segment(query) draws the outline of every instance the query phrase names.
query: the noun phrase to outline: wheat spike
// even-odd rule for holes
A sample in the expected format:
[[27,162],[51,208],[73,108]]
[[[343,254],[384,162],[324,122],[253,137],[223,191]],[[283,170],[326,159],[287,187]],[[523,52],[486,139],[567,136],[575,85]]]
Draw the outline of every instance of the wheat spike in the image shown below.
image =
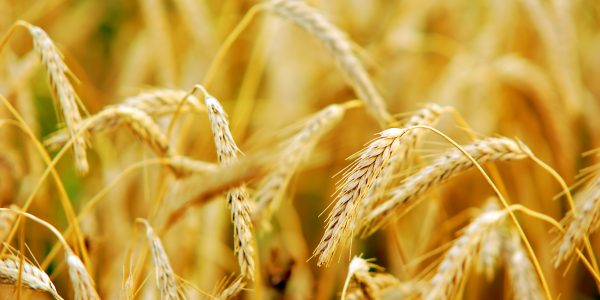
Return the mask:
[[327,223],[325,232],[319,244],[313,254],[319,256],[318,265],[320,266],[328,264],[335,254],[337,248],[341,241],[345,241],[351,237],[351,227],[355,221],[357,214],[357,207],[365,197],[384,167],[393,155],[395,155],[399,147],[399,139],[405,131],[397,128],[390,128],[379,133],[379,136],[364,149],[357,160],[349,166],[336,190],[335,198],[336,204],[327,219]]
[[[81,127],[81,116],[78,107],[78,97],[66,75],[70,72],[64,61],[61,53],[44,30],[36,26],[21,21],[20,23],[28,29],[33,39],[34,47],[46,70],[53,94],[60,104],[67,131],[70,137],[74,137]],[[73,148],[77,171],[81,174],[86,174],[89,170],[89,166],[87,161],[85,135],[76,138],[73,145]]]
[[584,189],[576,195],[576,201],[575,205],[576,215],[571,211],[565,216],[561,222],[566,228],[566,232],[558,245],[557,252],[555,259],[555,267],[557,267],[564,261],[568,259],[581,244],[585,236],[597,230],[600,225],[600,176],[596,175]]
[[[234,250],[237,255],[242,275],[253,281],[254,277],[254,268],[253,227],[250,214],[250,210],[249,196],[244,185],[231,189],[227,192],[227,202],[231,212],[231,217],[234,228]],[[205,101],[217,152],[219,162],[223,165],[229,165],[235,162],[240,151],[231,134],[227,116],[219,101],[211,95],[206,94]]]
[[268,219],[270,215],[279,205],[287,187],[293,175],[315,146],[319,139],[325,134],[342,119],[345,110],[341,105],[333,104],[316,113],[314,116],[307,120],[303,128],[286,142],[281,153],[276,161],[274,170],[262,181],[256,194],[257,204],[253,213],[253,220],[264,219]]
[[154,264],[156,281],[161,294],[161,299],[174,300],[182,298],[179,291],[175,274],[170,264],[168,257],[160,240],[156,235],[148,222],[143,219],[138,220],[146,227],[146,235],[151,252]]
[[343,32],[330,22],[315,9],[307,5],[304,1],[276,0],[269,2],[266,6],[267,9],[275,14],[292,21],[319,40],[331,53],[343,71],[350,84],[361,99],[365,102],[367,109],[370,113],[379,123],[384,128],[393,123],[393,118],[386,109],[384,99],[377,90],[368,73],[365,68],[352,49],[352,44],[344,32]]
[[[159,127],[152,118],[142,111],[132,107],[118,105],[108,107],[83,121],[83,128],[90,134],[95,134],[116,128],[123,125],[127,126],[135,135],[150,146],[154,152],[163,157],[172,155],[166,138]],[[59,147],[68,141],[68,137],[63,131],[59,131],[48,137],[44,142],[45,145],[51,148]]]
[[[491,281],[494,277],[495,272],[502,255],[502,244],[503,246],[502,228],[491,229],[484,239],[481,245],[480,255],[477,260],[476,266],[478,273],[483,273],[488,281]],[[492,211],[499,210],[500,206],[496,197],[490,197],[486,202],[484,206],[484,211]]]
[[[460,173],[473,167],[473,163],[458,149],[451,149],[441,155],[431,163],[406,179],[402,184],[391,190],[389,195],[390,199],[377,206],[370,211],[363,223],[367,235],[375,231],[383,225],[388,218],[393,212],[400,213],[402,209],[409,208],[413,202],[435,185],[439,184]],[[478,140],[470,144],[463,146],[464,150],[480,164],[484,164],[488,162],[519,160],[527,158],[531,151],[523,144],[517,141],[508,138],[500,137],[498,138],[489,138]]]
[[519,300],[540,300],[545,299],[545,297],[532,263],[526,251],[523,247],[519,234],[516,230],[511,230],[511,231],[504,233],[502,246],[505,261],[507,266],[509,277],[511,280],[514,293],[514,299]]
[[83,264],[77,255],[74,254],[71,249],[66,249],[66,259],[69,271],[69,276],[73,286],[75,300],[99,300],[100,298],[96,291],[94,282]]
[[[385,196],[386,192],[390,187],[394,180],[394,174],[401,164],[405,163],[410,157],[411,152],[417,147],[419,140],[427,130],[423,129],[414,129],[406,132],[400,141],[398,150],[396,155],[392,156],[383,170],[381,176],[377,177],[369,194],[358,208],[359,219],[361,219],[376,206],[385,200]],[[444,112],[449,109],[433,103],[430,103],[409,118],[402,126],[405,128],[422,125],[431,126],[435,126]]]
[[121,105],[138,109],[153,117],[160,117],[174,113],[177,109],[181,101],[187,96],[182,109],[191,109],[195,111],[201,111],[205,110],[196,96],[190,95],[185,91],[174,89],[156,89],[154,90],[146,91],[134,96],[125,99]]
[[452,247],[447,251],[434,276],[431,280],[431,287],[425,297],[426,300],[447,299],[452,299],[461,283],[464,279],[463,276],[467,270],[472,259],[478,256],[481,243],[488,233],[504,220],[508,211],[500,211],[496,210],[484,212],[471,222],[462,234],[454,243]]
[[0,282],[13,285],[18,283],[19,277],[19,272],[21,272],[20,276],[21,284],[26,287],[31,289],[50,293],[55,299],[62,299],[56,290],[54,285],[47,274],[42,270],[26,261],[22,261],[22,266],[18,257],[8,257],[0,260]]

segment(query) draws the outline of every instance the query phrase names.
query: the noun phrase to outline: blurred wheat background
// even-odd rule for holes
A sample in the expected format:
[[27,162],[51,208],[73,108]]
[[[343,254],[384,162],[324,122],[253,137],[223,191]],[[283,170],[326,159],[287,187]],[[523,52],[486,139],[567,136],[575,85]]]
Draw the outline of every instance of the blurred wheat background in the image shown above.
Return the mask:
[[[1,299],[488,299],[598,299],[600,274],[596,261],[600,240],[593,232],[600,224],[600,186],[596,150],[600,142],[600,2],[591,0],[405,0],[401,1],[333,0],[218,1],[196,0],[0,0],[0,205],[0,237],[4,240],[0,267]],[[427,126],[433,127],[465,148],[461,151]],[[485,167],[479,171],[465,153]]]

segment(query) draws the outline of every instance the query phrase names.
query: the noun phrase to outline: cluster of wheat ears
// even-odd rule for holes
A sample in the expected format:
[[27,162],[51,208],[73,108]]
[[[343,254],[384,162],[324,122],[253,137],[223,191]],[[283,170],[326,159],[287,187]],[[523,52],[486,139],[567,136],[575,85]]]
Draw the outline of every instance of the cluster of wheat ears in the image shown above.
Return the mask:
[[600,225],[600,172],[594,164],[600,140],[600,88],[600,5],[592,0],[450,1],[314,1],[290,0],[240,1],[145,0],[120,2],[84,0],[0,1],[0,203],[0,298],[7,299],[385,299],[571,299],[599,294],[600,270],[596,257],[600,244],[593,234]]

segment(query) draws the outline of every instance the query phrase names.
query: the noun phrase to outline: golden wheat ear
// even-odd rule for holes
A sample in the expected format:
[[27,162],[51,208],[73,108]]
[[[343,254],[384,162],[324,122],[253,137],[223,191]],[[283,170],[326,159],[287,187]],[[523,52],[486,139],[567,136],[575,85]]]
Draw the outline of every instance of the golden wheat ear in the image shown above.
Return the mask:
[[304,1],[284,0],[275,0],[267,2],[265,6],[266,10],[291,21],[313,36],[318,40],[327,48],[338,64],[352,87],[360,99],[363,100],[368,111],[379,123],[383,129],[394,123],[394,119],[386,108],[385,102],[365,68],[363,64],[353,50],[352,42],[349,39],[346,34],[329,21],[317,10],[307,5]]
[[[243,185],[229,190],[227,194],[227,202],[231,212],[231,218],[234,228],[234,250],[237,255],[242,275],[253,281],[255,269],[254,257],[253,234],[253,226],[250,214],[251,211],[248,193],[245,186]],[[218,100],[205,92],[205,104],[207,108],[218,159],[220,164],[227,166],[238,160],[238,156],[241,152],[236,143],[230,131],[228,118],[223,108]]]
[[359,158],[348,167],[341,182],[336,188],[335,201],[335,205],[328,217],[325,232],[313,255],[319,257],[318,262],[318,266],[327,265],[334,256],[337,248],[351,238],[351,230],[354,222],[356,222],[357,208],[366,196],[376,179],[379,175],[392,156],[394,156],[399,148],[400,138],[406,131],[396,128],[390,128],[379,133],[377,138],[368,145],[365,149],[360,152]]
[[148,222],[143,219],[138,219],[137,222],[141,223],[146,228],[146,235],[149,246],[154,264],[156,282],[161,294],[161,299],[170,300],[174,300],[181,299],[182,297],[180,290],[177,284],[177,278],[172,268],[165,250],[160,240]]
[[78,106],[81,102],[72,85],[68,78],[71,73],[69,69],[63,60],[63,56],[47,33],[41,28],[23,21],[18,21],[14,26],[22,26],[28,30],[33,40],[34,48],[38,55],[46,71],[53,96],[60,105],[64,122],[70,138],[74,139],[73,150],[76,168],[79,174],[84,175],[89,171],[89,165],[87,159],[86,148],[85,133],[77,135],[82,125],[82,118]]
[[50,278],[43,270],[24,260],[22,261],[17,257],[7,257],[0,260],[0,283],[14,285],[19,283],[23,286],[33,290],[46,292],[53,296],[56,299],[62,299],[56,289]]
[[471,260],[480,254],[481,244],[490,231],[503,222],[508,214],[506,210],[493,210],[482,213],[470,223],[459,238],[455,240],[451,248],[447,251],[436,272],[430,282],[431,287],[424,299],[430,300],[445,299],[452,299],[461,285],[470,265]]
[[[419,170],[389,192],[389,199],[373,208],[362,221],[361,230],[364,230],[364,235],[368,235],[373,233],[387,222],[394,212],[400,214],[412,206],[419,197],[423,195],[433,187],[449,179],[474,166],[472,161],[457,149],[453,148],[437,157],[432,163]],[[509,161],[527,159],[531,151],[523,144],[518,141],[500,136],[499,138],[489,138],[478,140],[470,144],[463,146],[464,150],[480,164],[497,161]]]

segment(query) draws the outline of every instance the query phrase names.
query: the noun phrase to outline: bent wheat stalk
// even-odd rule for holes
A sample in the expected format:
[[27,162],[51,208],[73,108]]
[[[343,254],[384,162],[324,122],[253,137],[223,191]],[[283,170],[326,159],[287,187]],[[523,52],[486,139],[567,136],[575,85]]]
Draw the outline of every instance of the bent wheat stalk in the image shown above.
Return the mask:
[[153,117],[159,117],[175,113],[181,100],[185,98],[185,106],[182,108],[191,109],[198,112],[207,110],[202,105],[197,97],[193,95],[189,95],[186,91],[174,89],[156,89],[154,90],[146,91],[134,96],[126,98],[121,105],[138,109]]
[[[401,213],[403,209],[407,209],[421,196],[434,186],[447,180],[474,166],[473,162],[460,151],[456,149],[452,149],[442,154],[430,164],[420,170],[416,173],[405,180],[402,184],[395,188],[390,193],[390,199],[382,203],[373,209],[367,216],[363,223],[363,229],[365,229],[365,235],[369,235],[381,227],[389,218],[393,212]],[[488,138],[476,141],[463,147],[466,152],[479,164],[484,164],[488,162],[501,161],[521,160],[526,158],[531,151],[523,144],[508,138],[501,137],[497,138]]]
[[315,250],[312,256],[319,256],[318,263],[319,266],[326,265],[331,261],[341,241],[347,241],[351,236],[351,226],[355,221],[357,214],[357,208],[366,196],[376,179],[379,175],[392,156],[394,156],[399,148],[400,138],[405,131],[397,128],[390,128],[379,133],[379,136],[364,149],[360,154],[359,158],[348,167],[340,183],[337,187],[335,197],[336,204],[327,219],[327,223],[325,232],[319,244]]
[[336,60],[351,85],[359,97],[365,102],[367,110],[379,123],[382,128],[385,128],[394,122],[393,118],[386,109],[384,99],[377,90],[368,73],[362,63],[352,49],[352,44],[344,32],[340,30],[315,9],[309,6],[304,1],[274,0],[265,4],[266,10],[278,15],[295,23],[317,39],[325,46]]

